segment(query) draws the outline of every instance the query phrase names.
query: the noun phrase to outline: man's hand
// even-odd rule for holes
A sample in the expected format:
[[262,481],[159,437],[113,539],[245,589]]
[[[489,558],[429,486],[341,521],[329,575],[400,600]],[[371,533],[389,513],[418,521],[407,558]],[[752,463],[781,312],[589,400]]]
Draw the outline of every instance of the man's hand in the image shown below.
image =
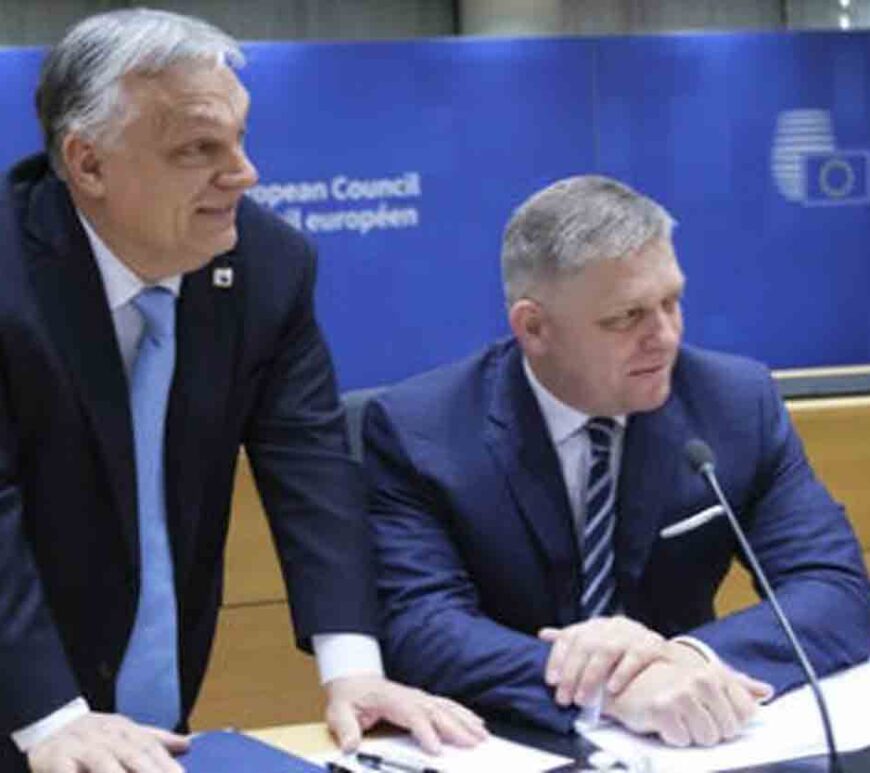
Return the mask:
[[651,663],[663,656],[664,639],[657,633],[634,621],[622,616],[595,618],[560,629],[543,627],[538,633],[538,637],[552,644],[545,671],[545,683],[556,688],[555,699],[560,706],[583,705],[596,697],[603,689],[612,694],[618,693],[633,679]]
[[183,773],[183,767],[171,756],[182,753],[190,747],[188,738],[160,729],[137,724],[122,716],[91,712],[71,722],[31,749],[28,755],[28,762],[32,773]]
[[326,722],[344,752],[351,751],[359,745],[363,732],[382,720],[410,730],[423,749],[432,754],[440,753],[442,741],[464,747],[473,746],[488,736],[483,722],[477,715],[454,701],[401,685],[379,676],[362,675],[337,678],[325,684],[327,697]]
[[772,687],[719,663],[708,662],[701,654],[684,644],[668,643],[665,650],[668,659],[651,664],[626,687],[624,691],[605,704],[604,711],[635,732],[658,734],[664,742],[676,746],[700,745],[710,746],[736,736],[755,712],[758,701],[768,699],[773,693]]

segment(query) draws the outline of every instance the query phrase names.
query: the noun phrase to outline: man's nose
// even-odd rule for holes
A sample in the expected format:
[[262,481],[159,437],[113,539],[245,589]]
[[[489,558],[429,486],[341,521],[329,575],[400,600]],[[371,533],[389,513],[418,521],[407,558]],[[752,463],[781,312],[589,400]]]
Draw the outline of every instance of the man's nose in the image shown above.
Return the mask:
[[256,184],[259,178],[258,171],[244,149],[240,147],[234,152],[232,162],[220,173],[219,183],[222,187],[246,190]]
[[648,315],[645,336],[646,341],[661,346],[674,346],[678,344],[681,334],[680,312],[676,310],[672,311],[660,308]]

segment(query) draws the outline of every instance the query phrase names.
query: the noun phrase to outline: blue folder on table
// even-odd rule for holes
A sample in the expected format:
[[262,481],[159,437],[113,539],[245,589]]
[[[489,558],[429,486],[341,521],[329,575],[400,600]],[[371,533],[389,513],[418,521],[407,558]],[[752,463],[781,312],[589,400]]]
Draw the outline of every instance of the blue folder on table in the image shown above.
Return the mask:
[[188,773],[323,773],[324,769],[308,761],[290,754],[243,734],[230,731],[215,731],[199,734],[194,737],[189,751],[177,759]]

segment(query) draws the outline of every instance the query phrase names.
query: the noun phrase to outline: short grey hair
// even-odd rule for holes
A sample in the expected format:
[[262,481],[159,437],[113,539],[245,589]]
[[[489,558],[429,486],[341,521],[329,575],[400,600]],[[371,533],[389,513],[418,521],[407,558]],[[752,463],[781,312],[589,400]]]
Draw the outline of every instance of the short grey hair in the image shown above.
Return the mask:
[[119,124],[125,105],[121,80],[128,74],[156,75],[174,65],[185,62],[241,68],[245,60],[238,43],[224,32],[202,20],[165,11],[138,8],[113,11],[89,17],[70,28],[59,43],[50,51],[42,66],[36,97],[36,107],[44,137],[45,148],[55,172],[62,173],[61,145],[68,132],[77,132],[92,140],[103,139]]
[[532,195],[513,214],[504,231],[501,258],[504,292],[509,305],[528,295],[539,282],[577,273],[587,263],[594,260],[618,258],[632,252],[653,240],[670,239],[675,221],[664,207],[620,182],[603,176],[588,175],[563,179]]

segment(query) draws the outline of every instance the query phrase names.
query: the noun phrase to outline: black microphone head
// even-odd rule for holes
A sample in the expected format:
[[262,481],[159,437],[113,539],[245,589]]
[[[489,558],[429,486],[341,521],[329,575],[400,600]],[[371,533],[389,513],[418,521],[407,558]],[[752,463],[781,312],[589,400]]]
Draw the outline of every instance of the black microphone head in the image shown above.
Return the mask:
[[700,473],[706,468],[712,468],[714,465],[714,455],[710,447],[702,440],[695,438],[687,442],[684,448],[684,453],[694,472]]

